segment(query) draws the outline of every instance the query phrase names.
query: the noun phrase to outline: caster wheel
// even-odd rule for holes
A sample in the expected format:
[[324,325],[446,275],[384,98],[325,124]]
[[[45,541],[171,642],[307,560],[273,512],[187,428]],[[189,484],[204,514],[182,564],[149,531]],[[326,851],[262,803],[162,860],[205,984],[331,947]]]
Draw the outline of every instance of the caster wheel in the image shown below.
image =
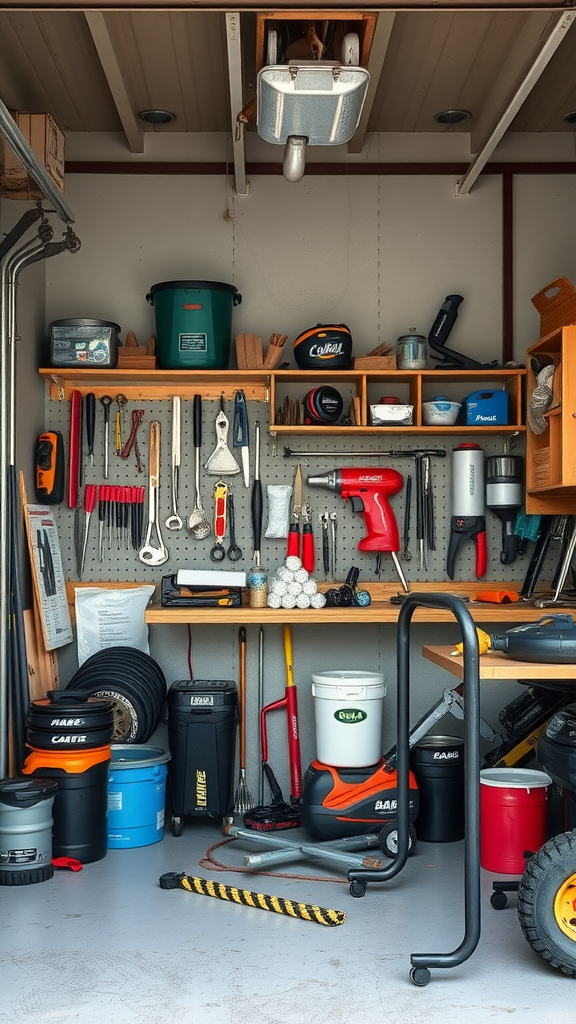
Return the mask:
[[350,884],[350,895],[355,898],[360,898],[364,897],[367,888],[366,883],[359,880],[353,880]]
[[424,987],[431,981],[431,973],[429,969],[422,967],[413,967],[410,972],[410,978],[415,985],[419,987]]
[[174,837],[179,837],[182,835],[183,827],[183,822],[181,817],[177,816],[173,816],[171,819],[171,827],[172,833]]
[[[384,825],[379,834],[379,840],[380,846],[384,854],[393,860],[398,854],[398,835],[396,822],[391,821]],[[412,855],[415,849],[416,837],[416,831],[413,825],[410,823],[408,837],[408,856]]]
[[490,902],[493,909],[497,910],[501,910],[505,908],[508,902],[507,898],[506,893],[497,891],[492,893],[490,898]]

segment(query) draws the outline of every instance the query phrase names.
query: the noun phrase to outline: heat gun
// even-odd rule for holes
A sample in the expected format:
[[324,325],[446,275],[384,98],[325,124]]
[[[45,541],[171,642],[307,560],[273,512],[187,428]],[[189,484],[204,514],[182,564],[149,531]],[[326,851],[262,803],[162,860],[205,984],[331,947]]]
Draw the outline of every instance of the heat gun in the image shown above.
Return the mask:
[[402,488],[403,478],[397,470],[385,468],[345,468],[335,470],[323,475],[307,477],[308,487],[319,487],[339,492],[345,500],[351,499],[353,511],[363,513],[368,534],[357,544],[360,551],[390,552],[400,580],[405,591],[409,589],[396,554],[400,546],[398,526],[392,509],[387,498],[399,492]]

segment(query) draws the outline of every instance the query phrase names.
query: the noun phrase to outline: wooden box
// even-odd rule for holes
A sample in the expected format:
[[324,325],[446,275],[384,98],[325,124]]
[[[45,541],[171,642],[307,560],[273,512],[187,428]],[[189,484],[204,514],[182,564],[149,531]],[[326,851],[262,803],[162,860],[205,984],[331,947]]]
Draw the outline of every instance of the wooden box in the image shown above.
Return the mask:
[[540,314],[540,339],[565,326],[576,324],[576,290],[566,278],[560,278],[551,282],[533,297],[531,301]]
[[[64,158],[65,136],[49,113],[34,114],[18,111],[13,114],[16,124],[59,191],[64,192]],[[43,197],[43,193],[29,177],[19,159],[14,155],[7,142],[3,141],[0,162],[0,184],[4,193],[10,198],[29,200]]]

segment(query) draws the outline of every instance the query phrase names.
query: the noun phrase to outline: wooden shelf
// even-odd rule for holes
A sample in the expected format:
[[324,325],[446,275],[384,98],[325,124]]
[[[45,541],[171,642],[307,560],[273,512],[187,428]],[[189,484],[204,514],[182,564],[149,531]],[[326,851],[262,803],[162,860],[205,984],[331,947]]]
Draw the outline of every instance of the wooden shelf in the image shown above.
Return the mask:
[[[169,399],[175,394],[186,400],[200,392],[205,399],[232,399],[236,390],[242,387],[248,401],[263,401],[270,404],[270,433],[281,435],[335,436],[426,435],[496,435],[525,431],[522,421],[522,385],[525,369],[445,370],[378,370],[306,371],[297,369],[285,370],[180,370],[72,369],[42,368],[39,372],[49,385],[50,399],[68,401],[74,389],[84,395],[92,391],[98,399],[107,394],[123,393],[129,401]],[[506,388],[510,396],[509,424],[494,426],[427,426],[422,424],[421,404],[443,384],[475,384],[477,389],[482,385]],[[328,383],[345,388],[359,400],[361,424],[353,426],[313,426],[277,424],[275,420],[278,389],[297,388],[300,400],[313,384]],[[414,407],[414,426],[369,426],[369,406],[374,400],[368,389],[377,384],[383,387],[401,385],[408,387],[409,401]]]
[[[238,608],[165,608],[157,601],[145,610],[145,621],[150,624],[186,624],[237,625],[284,623],[311,625],[336,623],[354,625],[360,623],[384,624],[397,622],[401,605],[390,604],[390,599],[398,594],[398,584],[392,583],[363,583],[362,587],[370,592],[373,601],[367,608],[332,608],[295,610],[255,609],[249,607],[247,593],[244,594],[244,604]],[[434,583],[413,583],[410,593],[449,593],[464,600],[473,620],[479,623],[502,623],[510,626],[519,623],[536,621],[542,617],[542,610],[524,602],[493,604],[474,600],[477,593],[483,590],[516,590],[517,586],[506,582],[490,583],[482,581],[474,584]],[[141,582],[96,581],[67,582],[66,586],[68,602],[72,618],[74,614],[75,589],[85,587],[124,588],[142,586]],[[422,607],[415,610],[413,621],[421,623],[456,622],[449,610]],[[329,582],[318,585],[324,591],[335,584]]]
[[[481,679],[504,680],[536,680],[574,679],[574,666],[570,664],[551,664],[520,661],[512,659],[499,652],[489,652],[479,657],[479,675]],[[423,657],[429,660],[462,680],[463,676],[463,659],[461,655],[451,656],[453,647],[441,646],[423,646],[422,651]],[[576,689],[576,679],[574,683]]]

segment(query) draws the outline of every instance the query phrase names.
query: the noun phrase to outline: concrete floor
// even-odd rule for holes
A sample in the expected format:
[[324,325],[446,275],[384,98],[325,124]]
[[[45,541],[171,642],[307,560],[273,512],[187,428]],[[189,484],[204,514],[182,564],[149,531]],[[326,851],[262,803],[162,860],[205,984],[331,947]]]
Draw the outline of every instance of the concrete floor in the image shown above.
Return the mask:
[[[106,857],[76,873],[60,870],[48,881],[29,886],[1,888],[2,926],[0,933],[1,977],[0,1021],[4,1024],[204,1024],[381,1024],[464,1022],[468,1024],[515,1020],[520,1024],[573,1024],[576,982],[547,966],[531,949],[519,928],[514,895],[504,911],[494,911],[489,904],[492,875],[482,871],[482,935],[476,953],[460,967],[433,971],[429,986],[418,989],[409,978],[411,952],[452,952],[463,937],[462,842],[446,844],[421,843],[395,881],[369,885],[364,899],[351,898],[347,881],[320,881],[318,863],[300,861],[280,870],[317,877],[293,879],[198,867],[208,847],[223,838],[217,823],[188,819],[180,839],[167,832],[160,844],[129,850],[109,850]],[[331,928],[178,890],[160,890],[158,877],[166,871],[177,871],[347,912],[345,924]],[[241,866],[243,856],[255,849],[235,840],[214,853],[226,865]]]

